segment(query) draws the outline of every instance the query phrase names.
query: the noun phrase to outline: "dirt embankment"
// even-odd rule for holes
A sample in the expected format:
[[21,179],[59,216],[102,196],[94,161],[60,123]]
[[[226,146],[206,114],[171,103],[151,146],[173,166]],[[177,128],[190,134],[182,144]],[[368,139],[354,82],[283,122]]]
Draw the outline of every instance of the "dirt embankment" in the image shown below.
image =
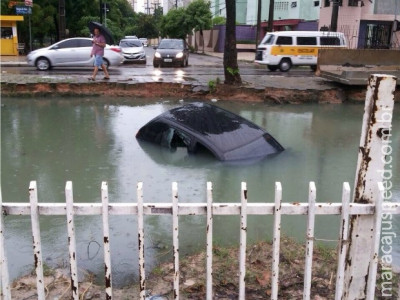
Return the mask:
[[[265,242],[260,242],[247,248],[245,287],[246,299],[270,299],[271,289],[272,244]],[[305,247],[288,238],[282,238],[281,245],[279,283],[279,299],[288,299],[292,300],[303,299],[303,287]],[[227,300],[232,299],[238,299],[239,285],[239,248],[229,248],[213,247],[213,299]],[[337,261],[336,263],[336,250],[317,245],[314,249],[311,294],[311,300],[319,300],[334,299]],[[195,299],[202,300],[206,299],[206,254],[204,252],[180,259],[180,299]],[[146,279],[146,289],[149,300],[173,299],[173,282],[174,270],[173,263],[165,263],[156,268]],[[71,295],[68,271],[59,269],[55,270],[47,269],[45,281],[47,299],[70,299]],[[36,299],[35,282],[35,276],[30,275],[19,279],[13,283],[12,290],[13,299]],[[92,274],[88,274],[84,280],[79,283],[79,291],[80,299],[105,299],[104,287],[93,284],[96,280]],[[113,299],[139,299],[139,287],[137,283],[121,289],[113,289]],[[399,278],[397,274],[393,279],[392,299],[398,299],[398,286]],[[378,278],[376,289],[376,299],[389,299],[380,297],[381,293],[380,281]],[[380,278],[380,271],[377,276]]]
[[[332,103],[355,102],[365,102],[366,87],[358,87],[338,86],[327,89],[296,89],[274,88],[270,87],[262,88],[256,88],[249,85],[235,86],[231,86],[220,84],[211,87],[205,86],[194,86],[187,84],[170,83],[162,82],[129,84],[120,82],[100,83],[42,83],[6,83],[2,84],[2,95],[16,97],[63,96],[72,96],[76,97],[83,96],[129,97],[140,98],[176,98],[206,100],[211,99],[274,103],[278,104],[289,103],[295,104],[306,103]],[[400,91],[395,92],[395,101],[400,101]]]

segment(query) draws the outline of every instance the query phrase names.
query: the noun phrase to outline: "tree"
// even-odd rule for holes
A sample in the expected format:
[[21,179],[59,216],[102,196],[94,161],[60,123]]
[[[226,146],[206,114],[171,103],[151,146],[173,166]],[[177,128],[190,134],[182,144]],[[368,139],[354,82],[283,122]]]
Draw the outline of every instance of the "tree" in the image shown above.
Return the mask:
[[145,14],[143,13],[139,13],[137,19],[136,26],[134,26],[134,33],[139,37],[154,38],[158,37],[158,27],[157,29],[156,24],[154,21],[154,16]]
[[227,17],[225,39],[224,55],[223,59],[225,80],[225,84],[233,85],[242,83],[239,71],[237,60],[236,35],[236,23],[235,25],[236,17],[236,5],[235,0],[225,0],[226,6],[226,13]]
[[221,16],[217,16],[213,18],[212,23],[214,25],[225,25],[226,23],[226,18]]
[[202,40],[203,48],[203,54],[204,52],[204,41],[203,30],[211,29],[212,25],[212,15],[210,9],[210,2],[206,2],[203,0],[195,0],[190,3],[186,9],[186,13],[188,17],[189,22],[189,26],[192,30],[199,31]]
[[191,31],[188,20],[187,15],[184,8],[175,8],[177,9],[172,9],[168,11],[167,15],[162,18],[160,25],[160,33],[162,37],[179,38],[185,39],[186,37]]

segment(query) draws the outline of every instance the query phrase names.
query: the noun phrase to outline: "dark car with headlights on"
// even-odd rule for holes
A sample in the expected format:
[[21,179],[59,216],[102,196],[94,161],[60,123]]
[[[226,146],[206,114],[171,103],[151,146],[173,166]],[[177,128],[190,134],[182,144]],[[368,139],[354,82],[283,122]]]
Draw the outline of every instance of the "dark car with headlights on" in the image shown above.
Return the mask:
[[156,49],[153,60],[153,67],[172,66],[177,66],[184,67],[188,66],[189,53],[189,49],[187,44],[185,40],[181,39],[163,39],[155,49]]

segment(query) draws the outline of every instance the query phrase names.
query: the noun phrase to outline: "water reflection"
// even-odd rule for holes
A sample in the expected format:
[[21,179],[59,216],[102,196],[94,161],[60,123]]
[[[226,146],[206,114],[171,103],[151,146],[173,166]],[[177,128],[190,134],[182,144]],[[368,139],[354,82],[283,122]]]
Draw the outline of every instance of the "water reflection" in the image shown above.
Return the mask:
[[[132,104],[132,99],[37,99],[21,100],[3,98],[1,114],[2,176],[3,202],[28,202],[28,186],[30,180],[37,180],[39,202],[65,202],[64,187],[67,180],[73,181],[75,202],[100,202],[100,185],[102,181],[109,181],[109,202],[136,202],[136,183],[141,180],[144,184],[144,202],[171,202],[171,182],[178,181],[180,202],[206,202],[206,181],[213,181],[213,198],[215,202],[240,202],[240,181],[248,182],[248,202],[273,202],[274,181],[282,181],[284,202],[307,202],[309,181],[316,181],[318,202],[340,202],[342,183],[347,180],[352,187],[354,180],[363,111],[363,105],[325,105],[273,106],[218,101],[218,105],[249,119],[269,132],[287,148],[280,155],[250,164],[236,165],[222,163],[207,155],[192,156],[184,149],[173,152],[155,145],[138,143],[135,136],[139,128],[161,113],[181,104],[177,101],[151,101],[147,99]],[[110,237],[113,266],[113,275],[116,285],[126,284],[127,278],[137,278],[137,216],[110,216]],[[32,250],[29,217],[6,216],[5,221],[6,246],[10,265],[10,277],[14,278],[32,270]],[[76,218],[79,267],[98,274],[102,279],[103,265],[101,251],[96,254],[96,242],[101,244],[102,234],[99,216]],[[145,216],[146,270],[151,270],[159,261],[171,259],[172,236],[172,222],[169,216]],[[68,261],[66,217],[41,217],[42,240],[44,261],[51,266],[63,265]],[[205,220],[204,216],[188,217],[180,217],[180,250],[181,254],[197,252],[205,248]],[[214,216],[214,235],[216,244],[231,245],[239,242],[239,216]],[[393,199],[400,199],[400,114],[397,106],[394,113],[392,142],[393,154]],[[248,220],[248,242],[272,237],[272,216],[250,216]],[[337,216],[318,216],[316,223],[316,238],[336,239],[339,231]],[[306,216],[284,216],[282,233],[303,239],[305,234]],[[393,250],[394,259],[398,264],[400,255],[399,239]],[[393,228],[399,228],[400,220],[396,215]]]

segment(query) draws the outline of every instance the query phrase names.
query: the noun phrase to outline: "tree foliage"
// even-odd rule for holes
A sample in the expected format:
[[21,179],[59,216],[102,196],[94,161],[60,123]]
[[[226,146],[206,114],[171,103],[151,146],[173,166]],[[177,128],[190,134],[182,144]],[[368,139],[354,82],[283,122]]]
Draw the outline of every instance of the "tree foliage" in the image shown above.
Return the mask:
[[188,15],[186,14],[186,10],[183,8],[170,9],[167,14],[161,19],[160,26],[160,33],[162,37],[177,38],[181,38],[185,39],[187,35],[191,32],[190,23],[188,19]]
[[191,29],[196,31],[200,31],[204,30],[211,29],[212,25],[212,15],[210,9],[210,2],[206,2],[203,0],[195,0],[190,3],[186,9],[186,12],[188,20],[188,24]]
[[221,16],[217,16],[212,19],[212,24],[215,25],[225,25],[226,23],[226,18]]

